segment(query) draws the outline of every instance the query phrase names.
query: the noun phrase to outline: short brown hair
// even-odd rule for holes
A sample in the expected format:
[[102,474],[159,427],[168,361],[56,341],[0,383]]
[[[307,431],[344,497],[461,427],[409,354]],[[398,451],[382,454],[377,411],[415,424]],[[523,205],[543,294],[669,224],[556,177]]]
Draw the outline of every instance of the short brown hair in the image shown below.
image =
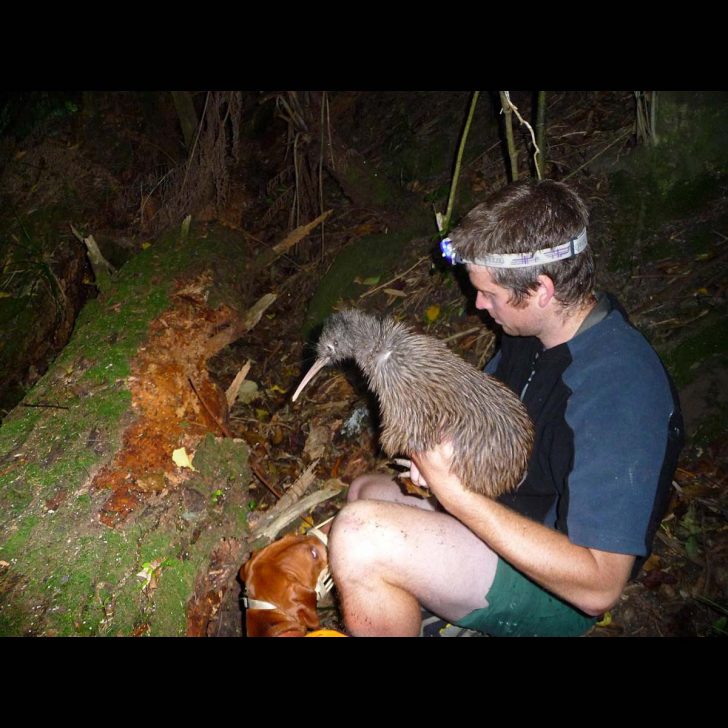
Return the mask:
[[[508,185],[471,210],[450,234],[453,246],[458,255],[470,260],[491,254],[532,253],[541,249],[559,245],[579,235],[588,225],[588,212],[581,198],[565,184],[551,180],[532,181],[528,180]],[[538,275],[547,275],[554,283],[556,300],[565,306],[585,302],[592,294],[595,282],[595,269],[591,249],[588,245],[581,253],[561,261],[525,268],[503,268],[487,267],[495,283],[512,290],[511,303],[518,306],[523,304],[528,293],[538,287]]]

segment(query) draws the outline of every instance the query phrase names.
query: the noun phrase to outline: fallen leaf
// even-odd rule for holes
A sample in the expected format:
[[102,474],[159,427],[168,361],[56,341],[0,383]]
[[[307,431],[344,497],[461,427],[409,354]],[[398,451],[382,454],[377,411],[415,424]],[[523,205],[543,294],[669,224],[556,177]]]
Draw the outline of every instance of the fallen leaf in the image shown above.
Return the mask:
[[236,400],[244,404],[248,404],[261,397],[257,383],[251,380],[246,380],[240,385]]
[[192,460],[188,454],[186,448],[182,447],[177,449],[173,451],[172,458],[176,465],[183,468],[188,468],[194,471],[195,469],[192,464]]
[[144,250],[148,249],[153,244],[150,242],[144,242],[141,244],[141,248]]
[[396,289],[388,288],[384,288],[383,292],[391,296],[403,298],[408,295],[403,291]]
[[356,236],[362,236],[374,233],[376,233],[379,229],[377,225],[373,223],[362,223],[354,228],[353,233]]
[[425,319],[428,323],[432,323],[438,319],[440,315],[440,309],[439,305],[434,304],[425,309]]
[[229,387],[226,391],[226,399],[229,408],[234,403],[237,397],[240,386],[245,379],[250,370],[251,364],[249,359],[243,366],[237,374]]
[[378,284],[382,276],[371,276],[363,279],[357,276],[354,280],[355,283],[366,286],[373,286]]
[[280,386],[276,384],[271,387],[267,390],[271,393],[276,393],[286,394],[286,390],[280,387]]
[[695,535],[690,535],[685,543],[685,550],[689,559],[695,563],[702,564],[702,560],[700,556],[700,548],[698,540]]
[[159,558],[149,562],[144,562],[142,570],[135,575],[144,582],[141,587],[143,590],[147,589],[151,591],[155,589],[163,567],[168,560],[165,558]]
[[304,447],[304,454],[307,454],[312,461],[321,457],[325,453],[327,445],[331,442],[331,435],[329,430],[326,426],[321,425],[312,427]]

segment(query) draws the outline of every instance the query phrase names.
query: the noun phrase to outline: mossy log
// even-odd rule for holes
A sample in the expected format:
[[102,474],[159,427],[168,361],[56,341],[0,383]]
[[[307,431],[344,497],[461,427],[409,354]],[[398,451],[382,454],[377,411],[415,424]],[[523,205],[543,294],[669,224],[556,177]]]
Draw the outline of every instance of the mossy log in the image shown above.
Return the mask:
[[[107,288],[81,311],[72,338],[51,368],[0,427],[0,635],[204,635],[244,558],[250,473],[246,443],[221,436],[228,411],[224,394],[208,375],[205,361],[252,326],[276,297],[270,293],[256,303],[243,293],[250,290],[244,246],[211,233],[203,238],[191,233],[186,241],[173,233],[133,258],[107,283]],[[193,457],[194,470],[178,466],[172,459],[174,450],[184,447]]]

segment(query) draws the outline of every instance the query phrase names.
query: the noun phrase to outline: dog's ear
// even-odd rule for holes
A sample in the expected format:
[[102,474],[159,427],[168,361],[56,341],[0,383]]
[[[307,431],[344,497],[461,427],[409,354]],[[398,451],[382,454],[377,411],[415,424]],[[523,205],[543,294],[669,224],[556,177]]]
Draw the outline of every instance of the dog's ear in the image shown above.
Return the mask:
[[318,629],[320,622],[316,608],[317,600],[317,596],[315,590],[303,585],[299,583],[293,583],[291,586],[292,591],[291,596],[291,602],[295,607],[295,614],[298,621],[309,629]]

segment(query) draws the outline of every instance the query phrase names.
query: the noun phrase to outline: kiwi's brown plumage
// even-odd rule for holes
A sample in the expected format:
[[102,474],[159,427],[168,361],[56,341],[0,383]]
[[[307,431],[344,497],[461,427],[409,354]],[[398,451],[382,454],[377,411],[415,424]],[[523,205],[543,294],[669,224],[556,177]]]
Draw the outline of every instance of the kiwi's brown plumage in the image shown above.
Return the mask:
[[317,351],[319,359],[299,388],[297,394],[321,366],[353,358],[366,376],[380,403],[383,425],[381,443],[388,456],[430,450],[446,437],[451,439],[454,451],[452,470],[468,489],[492,497],[515,489],[525,474],[533,440],[533,425],[522,403],[506,386],[472,366],[448,349],[444,343],[429,336],[419,334],[390,318],[383,319],[355,310],[347,310],[333,315],[327,320],[318,343]]

